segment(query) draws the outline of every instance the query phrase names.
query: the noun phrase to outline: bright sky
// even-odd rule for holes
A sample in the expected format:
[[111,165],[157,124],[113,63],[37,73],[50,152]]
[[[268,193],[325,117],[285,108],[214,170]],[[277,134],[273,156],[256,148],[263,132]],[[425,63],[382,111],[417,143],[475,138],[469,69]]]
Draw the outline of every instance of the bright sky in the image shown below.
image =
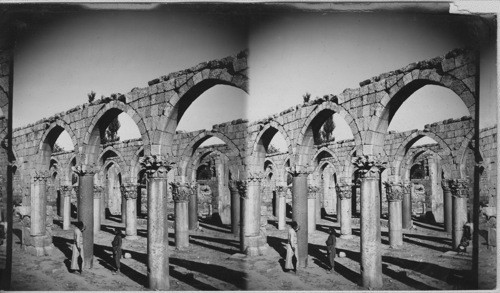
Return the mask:
[[[246,30],[226,16],[207,13],[151,12],[94,12],[65,17],[28,31],[20,43],[15,57],[14,114],[14,127],[18,127],[86,102],[88,92],[94,90],[98,97],[116,92],[125,93],[136,87],[145,87],[149,80],[171,72],[187,68],[204,61],[225,57],[246,48],[250,50],[250,98],[242,90],[217,85],[199,97],[186,112],[178,128],[183,130],[210,129],[213,124],[244,118],[253,121],[281,111],[291,106],[302,103],[302,95],[308,91],[313,97],[340,93],[346,88],[359,86],[359,82],[378,74],[400,68],[412,62],[439,56],[456,47],[463,47],[464,43],[454,24],[442,17],[435,16],[356,14],[274,14],[259,18],[254,16],[249,38],[245,34]],[[426,86],[411,96],[396,115],[389,129],[400,131],[417,128],[432,122],[469,115],[461,100],[449,90],[435,86]],[[487,101],[481,101],[481,127],[496,124],[495,97]],[[122,126],[120,136],[124,139],[135,137],[133,121],[120,118]],[[352,137],[339,121],[337,140]]]

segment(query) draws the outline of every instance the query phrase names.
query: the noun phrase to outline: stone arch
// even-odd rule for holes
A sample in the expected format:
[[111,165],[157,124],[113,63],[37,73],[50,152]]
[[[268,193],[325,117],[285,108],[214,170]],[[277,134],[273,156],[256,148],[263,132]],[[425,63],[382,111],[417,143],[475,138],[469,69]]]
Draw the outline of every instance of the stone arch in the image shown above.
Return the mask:
[[453,159],[453,155],[450,146],[437,134],[431,131],[427,131],[419,130],[406,137],[400,145],[395,154],[393,163],[391,164],[394,168],[395,174],[391,174],[395,176],[400,176],[401,174],[400,172],[401,166],[405,156],[416,141],[426,136],[435,140],[443,151],[444,156],[448,155]]
[[[403,159],[399,166],[399,170],[396,170],[400,179],[403,180],[409,180],[410,176],[410,171],[411,167],[415,164],[415,162],[418,158],[422,156],[429,155],[435,156],[439,158],[441,162],[441,167],[447,177],[450,177],[452,173],[451,166],[448,164],[443,164],[446,156],[443,155],[430,149],[424,149],[426,150],[421,150],[417,152],[411,153],[406,154],[410,156],[405,156],[406,160]],[[446,155],[451,157],[451,153]]]
[[134,154],[131,161],[130,162],[130,178],[131,182],[136,182],[139,178],[137,177],[140,172],[141,172],[142,168],[140,165],[140,158],[144,156],[144,146],[141,146]]
[[203,93],[215,85],[226,85],[238,88],[248,93],[248,79],[245,69],[247,69],[246,52],[241,52],[238,56],[211,61],[208,63],[210,67],[199,65],[194,67],[189,74],[178,75],[175,80],[176,90],[171,96],[163,112],[166,118],[160,121],[160,124],[155,132],[153,144],[158,147],[154,149],[155,154],[161,154],[167,156],[172,155],[171,143],[178,123],[189,106]]
[[[109,166],[109,163],[106,163],[106,158],[104,157],[107,153],[111,152],[115,154],[117,159],[113,157],[108,161],[113,162],[116,164],[122,175],[122,180],[125,181],[125,179],[130,177],[130,174],[126,174],[128,173],[126,169],[127,164],[125,163],[126,161],[123,157],[121,153],[112,146],[108,146],[101,152],[98,158],[98,161],[101,165],[100,171],[101,175],[105,171],[107,166]],[[124,167],[119,167],[122,166]]]
[[89,164],[93,163],[97,163],[98,156],[100,148],[100,133],[104,132],[110,121],[123,112],[129,115],[133,120],[137,126],[141,135],[142,142],[145,147],[149,146],[150,142],[149,134],[146,126],[144,120],[147,117],[141,117],[131,106],[120,101],[114,100],[102,106],[100,110],[95,115],[90,124],[86,133],[82,144],[84,153],[86,157],[85,163]]
[[77,137],[72,129],[69,124],[59,118],[58,120],[50,124],[46,129],[40,140],[37,153],[37,159],[38,167],[36,168],[43,169],[45,165],[47,167],[52,155],[52,149],[56,141],[62,132],[65,131],[69,134],[73,144],[75,153],[79,146],[78,142]]
[[276,133],[280,133],[286,141],[287,145],[288,154],[292,154],[292,143],[287,131],[285,129],[281,124],[274,120],[272,120],[261,126],[261,128],[253,144],[252,150],[251,157],[255,157],[255,152],[259,151],[259,144],[263,138],[270,142]]
[[223,133],[211,130],[213,131],[204,131],[193,137],[187,146],[184,150],[180,158],[181,161],[180,166],[181,168],[180,173],[183,178],[188,175],[187,171],[189,164],[192,160],[193,156],[196,152],[201,144],[207,140],[212,137],[218,138],[224,142],[232,152],[231,155],[233,155],[242,163],[241,153],[239,149],[234,142]]
[[[228,156],[220,151],[212,147],[210,147],[202,150],[198,150],[196,154],[191,159],[189,164],[186,169],[185,177],[184,177],[186,181],[192,181],[196,180],[196,173],[197,167],[202,160],[213,153],[214,154],[228,158]],[[191,175],[189,178],[189,173],[191,173]]]
[[353,116],[341,106],[329,101],[321,104],[314,109],[308,116],[304,123],[304,125],[300,131],[296,141],[297,148],[295,155],[296,158],[295,163],[302,168],[308,168],[312,155],[312,148],[315,143],[314,140],[314,132],[313,127],[319,129],[321,126],[323,121],[330,115],[337,113],[346,121],[349,126],[354,137],[355,145],[358,146],[362,146],[363,142],[360,133],[359,129]]
[[[339,175],[343,176],[344,167],[340,162],[340,161],[334,152],[326,147],[321,147],[316,153],[313,157],[314,167],[314,172],[318,172],[323,169],[324,165],[327,164],[331,164],[331,165],[335,171],[336,170],[339,174]],[[318,158],[319,155],[324,152],[325,152],[329,154],[332,159],[333,160],[328,160],[321,162],[316,162]]]
[[474,117],[475,109],[475,96],[469,88],[463,81],[448,73],[441,73],[435,69],[429,69],[428,74],[417,74],[414,76],[411,72],[406,74],[402,79],[403,83],[400,87],[397,83],[387,90],[387,94],[381,99],[380,103],[382,108],[380,117],[377,123],[371,124],[370,130],[383,134],[371,137],[371,141],[366,141],[365,143],[379,146],[383,146],[383,141],[389,125],[394,115],[405,101],[414,93],[418,90],[427,85],[435,85],[447,88],[454,92],[462,100],[469,111],[471,116]]

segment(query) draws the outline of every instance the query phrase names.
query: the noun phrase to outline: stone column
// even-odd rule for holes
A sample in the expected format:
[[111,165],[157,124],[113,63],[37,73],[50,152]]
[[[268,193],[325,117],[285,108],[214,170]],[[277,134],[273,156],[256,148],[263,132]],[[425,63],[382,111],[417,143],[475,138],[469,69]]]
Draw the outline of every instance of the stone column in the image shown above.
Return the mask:
[[31,198],[31,227],[30,236],[41,236],[45,235],[46,229],[46,213],[47,215],[46,207],[47,203],[46,190],[46,186],[47,180],[49,176],[47,172],[40,171],[42,172],[35,172],[32,177],[33,179],[33,190]]
[[452,243],[454,250],[459,246],[461,239],[463,235],[463,227],[467,220],[467,209],[468,187],[468,179],[457,179],[455,180],[450,180],[450,187],[453,198],[452,199],[453,212],[452,223],[453,228],[452,233]]
[[154,290],[169,290],[170,286],[169,279],[169,265],[167,207],[167,173],[171,170],[172,166],[163,156],[147,156],[140,160],[142,168],[146,168],[147,177],[148,199],[148,216],[147,221],[148,233],[147,244],[148,266],[147,272],[149,289]]
[[[194,230],[198,229],[199,225],[198,218],[198,187],[197,182],[193,182],[190,186],[190,198],[188,203],[188,207],[189,211],[188,212],[189,222],[188,226],[189,230]],[[240,203],[239,202],[239,198],[238,199],[238,203]],[[238,209],[240,205],[238,204]],[[239,210],[238,211],[238,216],[239,214]],[[238,224],[239,226],[239,221]]]
[[232,232],[235,236],[239,236],[240,234],[240,197],[238,187],[238,181],[236,180],[231,180],[229,181],[229,185],[231,200],[231,228]]
[[78,193],[79,202],[78,211],[78,220],[82,222],[86,228],[83,232],[84,266],[87,270],[93,267],[94,236],[94,175],[96,172],[94,165],[80,165],[82,166],[73,167],[74,172],[78,174],[79,178]]
[[338,203],[340,207],[339,215],[340,223],[340,230],[341,234],[340,238],[345,239],[350,239],[353,237],[352,234],[351,222],[352,214],[351,215],[352,209],[352,201],[351,203],[352,195],[352,185],[348,179],[344,179],[337,184],[336,188],[336,192],[339,198]]
[[70,224],[71,204],[71,196],[72,186],[66,185],[62,185],[61,187],[61,191],[63,199],[63,230],[69,230],[70,228]]
[[288,187],[284,186],[277,186],[277,190],[278,204],[278,208],[277,212],[278,218],[278,230],[285,230],[286,218],[286,194]]
[[409,181],[405,181],[402,186],[403,190],[402,209],[402,228],[405,229],[411,229],[412,227],[412,210],[411,195],[412,183]]
[[[126,226],[127,220],[127,199],[126,199],[124,194],[122,192],[121,195],[121,223],[125,224]],[[121,185],[120,187],[120,192],[121,190]]]
[[94,186],[94,210],[93,214],[94,220],[94,237],[98,236],[101,229],[101,206],[100,206],[103,188],[100,186]]
[[402,207],[403,191],[403,187],[401,183],[385,182],[386,188],[386,193],[389,204],[389,242],[391,248],[395,248],[399,247],[403,245],[402,220]]
[[190,196],[190,188],[189,184],[174,182],[175,183],[171,183],[172,189],[172,196],[174,201],[175,207],[175,239],[176,249],[181,250],[186,249],[189,245],[188,218],[188,203]]
[[297,232],[298,257],[297,262],[297,267],[307,267],[308,261],[308,217],[307,213],[308,201],[307,197],[308,189],[307,179],[309,172],[296,170],[290,171],[293,177],[292,186],[292,219],[297,222],[300,228]]
[[361,182],[361,266],[362,286],[370,289],[377,289],[382,287],[382,270],[381,247],[380,212],[380,202],[379,185],[380,175],[384,168],[386,163],[381,161],[381,157],[369,156],[364,155],[355,159],[354,163],[359,169]]
[[336,188],[337,203],[336,207],[337,219],[337,223],[341,224],[341,210],[342,212],[341,203],[341,198]]
[[309,186],[308,190],[307,199],[307,203],[308,213],[307,211],[308,219],[308,233],[312,233],[312,232],[316,231],[316,214],[317,212],[316,199],[318,196],[318,187],[314,186]]
[[123,184],[120,188],[122,195],[123,200],[125,200],[126,208],[125,218],[126,220],[126,239],[133,240],[139,239],[137,232],[137,184]]
[[444,207],[444,227],[446,232],[448,233],[452,233],[452,196],[450,186],[450,182],[447,181],[449,180],[442,179],[441,183],[442,189],[443,187]]
[[245,212],[245,208],[247,205],[248,196],[247,193],[247,185],[246,181],[236,181],[237,186],[239,195],[240,197],[240,251],[245,252],[246,243],[245,239],[245,235],[244,231],[246,230],[245,223],[247,222],[246,217],[248,217],[247,212]]
[[[315,218],[315,222],[318,223],[319,223],[322,217],[321,210],[322,212],[322,201],[324,204],[324,189],[320,189],[319,187],[316,187],[315,206],[315,214],[314,212]],[[321,199],[323,193],[323,202]],[[315,229],[316,229],[315,225],[314,228]]]
[[259,172],[257,173],[249,173],[247,177],[246,194],[242,202],[243,223],[241,232],[243,235],[242,247],[244,252],[248,255],[253,256],[261,254],[267,246],[267,241],[261,234],[261,205],[260,186],[263,174]]

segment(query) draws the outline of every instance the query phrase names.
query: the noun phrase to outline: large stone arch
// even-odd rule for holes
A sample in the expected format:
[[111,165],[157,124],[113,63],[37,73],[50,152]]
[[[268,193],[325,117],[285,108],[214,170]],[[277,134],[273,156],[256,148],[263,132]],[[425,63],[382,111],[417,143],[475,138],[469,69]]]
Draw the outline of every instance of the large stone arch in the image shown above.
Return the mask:
[[193,156],[196,152],[200,145],[207,140],[212,137],[218,138],[224,142],[228,147],[231,151],[230,155],[237,157],[241,164],[243,164],[243,161],[241,157],[241,153],[239,149],[234,142],[223,133],[211,130],[213,131],[204,131],[193,137],[187,146],[182,153],[180,157],[180,173],[182,178],[186,178],[189,164],[192,160]]
[[313,134],[313,127],[319,128],[324,120],[330,115],[332,115],[336,113],[340,115],[348,124],[354,137],[355,145],[359,147],[363,145],[361,134],[355,120],[352,115],[341,106],[330,101],[321,104],[314,109],[308,116],[296,140],[296,152],[294,155],[296,164],[301,168],[305,168],[309,167],[310,159],[313,155],[312,148],[315,144]]
[[[381,108],[381,113],[377,122],[370,124],[369,130],[373,131],[380,135],[374,135],[364,143],[382,147],[387,129],[394,115],[405,101],[414,93],[418,90],[427,85],[435,85],[444,87],[449,89],[455,93],[462,100],[469,111],[471,116],[474,117],[475,109],[475,94],[473,93],[475,81],[471,81],[468,85],[462,80],[449,73],[442,73],[435,68],[423,70],[414,69],[415,73],[409,72],[390,88],[386,90],[387,94],[380,100]],[[467,68],[463,69],[467,72]],[[464,75],[467,76],[466,72]]]
[[[345,176],[344,172],[345,166],[343,166],[340,162],[340,161],[336,155],[333,151],[326,147],[321,147],[315,154],[313,157],[314,167],[314,173],[319,172],[325,164],[331,164],[331,165],[335,171],[336,170],[339,174],[339,176]],[[327,160],[323,162],[316,162],[319,155],[324,152],[326,152],[331,155],[329,156],[333,159]]]
[[400,176],[401,174],[400,172],[402,163],[406,155],[415,142],[422,138],[426,136],[435,140],[443,151],[441,157],[446,156],[450,156],[453,162],[454,159],[452,151],[449,145],[437,134],[431,131],[427,131],[419,130],[406,137],[401,143],[394,156],[394,159],[391,164],[395,172],[394,176]]
[[153,136],[152,149],[152,154],[157,155],[173,156],[173,151],[171,146],[178,123],[189,106],[204,92],[216,85],[226,85],[238,88],[248,93],[247,58],[247,52],[243,51],[236,56],[232,56],[224,59],[211,61],[207,63],[203,63],[182,72],[175,77],[166,81],[175,84],[171,92],[167,92],[170,97],[163,112],[165,119],[161,119],[157,128]]
[[[259,166],[261,166],[266,158],[266,146],[263,144],[269,144],[272,139],[277,133],[281,133],[287,144],[288,154],[292,154],[292,143],[288,133],[282,125],[275,121],[272,120],[265,124],[260,126],[262,127],[257,135],[255,140],[252,145],[251,153],[249,157],[251,160],[249,165],[258,170]],[[290,157],[291,164],[293,164],[293,157]]]
[[216,154],[228,158],[228,156],[220,151],[213,147],[209,147],[202,150],[199,149],[194,155],[190,161],[190,164],[187,165],[186,170],[185,180],[189,182],[192,181],[196,180],[196,171],[199,164],[204,158],[211,155],[212,154]]
[[79,142],[72,128],[64,121],[59,119],[54,122],[50,124],[44,132],[40,140],[37,153],[37,169],[43,170],[46,165],[48,170],[48,163],[52,155],[52,149],[56,141],[62,132],[65,131],[69,134],[73,144],[75,153],[79,148]]
[[150,137],[144,119],[147,117],[141,117],[135,109],[128,105],[120,101],[114,100],[102,106],[100,110],[96,114],[89,125],[82,144],[83,152],[85,156],[85,162],[81,162],[89,164],[97,163],[98,156],[100,148],[100,133],[104,131],[109,124],[109,122],[123,112],[129,115],[133,120],[137,126],[141,135],[143,145],[147,147],[150,143]]

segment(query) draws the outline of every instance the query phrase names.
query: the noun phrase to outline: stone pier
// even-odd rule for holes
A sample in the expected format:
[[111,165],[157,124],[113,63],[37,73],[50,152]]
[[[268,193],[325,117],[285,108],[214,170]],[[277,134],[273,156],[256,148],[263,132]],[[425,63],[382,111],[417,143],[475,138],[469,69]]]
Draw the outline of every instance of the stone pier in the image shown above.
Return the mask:
[[402,220],[402,205],[401,205],[403,197],[403,187],[401,183],[385,182],[386,188],[387,199],[389,203],[389,243],[391,248],[397,248],[403,245]]
[[277,190],[278,204],[277,216],[278,220],[278,230],[285,230],[286,220],[286,195],[288,187],[284,186],[277,186]]
[[101,215],[101,200],[103,188],[100,186],[94,186],[94,194],[93,192],[94,200],[93,214],[94,220],[94,237],[98,236],[101,229],[101,220],[102,222]]
[[297,222],[300,228],[297,232],[298,257],[297,266],[302,268],[307,267],[308,263],[308,197],[307,199],[308,187],[307,178],[309,173],[305,171],[300,172],[298,171],[293,171],[292,173],[292,219]]
[[241,210],[240,203],[240,197],[238,187],[238,181],[236,180],[230,180],[229,183],[230,194],[231,200],[231,229],[232,233],[236,236],[240,236],[240,208]]
[[190,192],[190,198],[188,204],[188,209],[189,209],[188,213],[189,221],[188,226],[189,230],[197,230],[199,225],[198,218],[198,186],[196,182],[193,182],[190,186],[191,191]]
[[455,249],[459,246],[461,239],[463,235],[463,227],[467,220],[467,210],[468,188],[468,179],[456,179],[454,180],[450,180],[450,186],[451,192],[453,196],[452,200],[453,212],[452,224],[453,228],[452,235],[452,241],[453,249]]
[[177,250],[182,250],[189,247],[189,224],[188,207],[188,203],[190,196],[190,185],[186,183],[179,183],[171,183],[172,189],[172,196],[174,201],[175,219],[175,244]]
[[411,197],[412,183],[409,181],[405,181],[402,186],[403,190],[402,209],[402,228],[405,229],[411,229],[412,227],[412,208]]
[[318,192],[318,187],[314,186],[309,186],[309,188],[307,198],[307,203],[308,213],[307,211],[308,219],[308,233],[312,233],[312,232],[316,231],[317,217],[318,208],[317,204]]
[[354,163],[359,169],[361,181],[361,268],[362,286],[371,290],[381,288],[383,284],[382,279],[381,235],[380,218],[380,197],[379,188],[380,175],[385,167],[385,163],[379,157],[371,156],[361,156],[355,159]]
[[451,192],[450,183],[447,179],[442,179],[441,184],[443,190],[444,206],[444,228],[447,233],[452,233],[453,228],[452,221],[453,218],[452,213],[453,215],[452,208],[452,196]]
[[339,182],[336,187],[336,192],[339,198],[338,203],[340,207],[339,215],[340,223],[340,238],[345,239],[351,239],[352,237],[351,219],[352,215],[352,204],[351,200],[352,196],[352,185],[347,178]]
[[82,234],[83,238],[84,262],[84,268],[89,269],[93,267],[94,236],[94,194],[93,196],[94,188],[94,175],[96,172],[94,165],[82,165],[74,168],[74,172],[78,174],[79,178],[78,193],[79,202],[78,211],[78,220],[84,223],[85,229]]
[[120,188],[122,195],[123,200],[125,200],[126,206],[126,212],[125,216],[126,222],[126,239],[135,240],[139,238],[137,234],[137,196],[138,192],[137,188],[137,184],[123,184]]

